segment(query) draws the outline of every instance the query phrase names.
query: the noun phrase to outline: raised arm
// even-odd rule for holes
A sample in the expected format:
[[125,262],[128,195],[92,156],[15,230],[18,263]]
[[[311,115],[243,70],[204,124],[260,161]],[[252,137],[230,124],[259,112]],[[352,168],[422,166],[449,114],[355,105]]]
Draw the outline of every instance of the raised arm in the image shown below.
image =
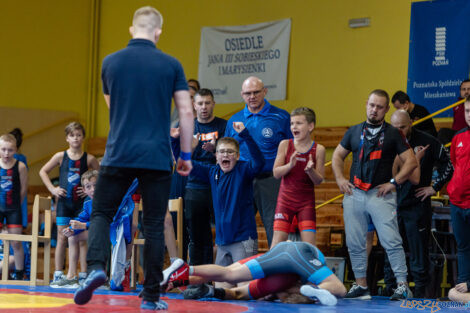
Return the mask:
[[264,157],[258,146],[251,136],[248,130],[244,126],[243,122],[233,122],[233,128],[238,134],[240,141],[246,142],[249,153],[251,157],[250,164],[252,171],[255,176],[263,167],[265,163]]
[[177,164],[177,171],[180,175],[184,176],[188,176],[192,168],[191,157],[191,145],[193,136],[194,126],[194,119],[190,96],[189,92],[186,90],[179,90],[174,93],[174,97],[175,105],[179,113],[180,127],[180,137],[181,153],[178,159]]
[[324,178],[325,172],[325,166],[324,168],[325,160],[325,148],[323,145],[317,144],[316,154],[315,167],[313,167],[314,162],[313,161],[311,154],[309,156],[309,160],[305,168],[305,171],[314,184],[317,185],[322,183]]
[[352,189],[355,189],[354,185],[347,180],[343,175],[344,167],[344,160],[350,152],[350,151],[346,149],[339,143],[333,154],[332,159],[332,169],[334,173],[337,184],[341,192],[350,195],[352,194]]

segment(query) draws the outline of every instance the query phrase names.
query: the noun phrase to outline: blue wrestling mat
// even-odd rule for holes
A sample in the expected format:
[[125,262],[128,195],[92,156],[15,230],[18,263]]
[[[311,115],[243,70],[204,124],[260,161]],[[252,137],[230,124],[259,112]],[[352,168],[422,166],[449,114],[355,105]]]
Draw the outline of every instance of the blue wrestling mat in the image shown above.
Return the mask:
[[[401,312],[405,313],[420,312],[432,313],[439,312],[470,312],[470,304],[464,304],[453,302],[442,302],[434,300],[420,300],[392,301],[384,297],[375,297],[371,300],[339,300],[337,306],[330,307],[317,304],[285,304],[278,302],[254,301],[221,301],[213,299],[205,299],[204,301],[186,300],[180,294],[168,293],[161,296],[169,305],[168,312],[213,313],[237,313],[241,312],[278,313],[330,312],[365,313],[371,312],[390,313]],[[47,286],[34,287],[6,286],[0,285],[0,312],[31,313],[48,313],[61,311],[69,313],[88,313],[133,312],[140,311],[141,300],[138,296],[139,289],[133,292],[117,292],[102,290],[97,290],[88,305],[80,306],[73,304],[73,290],[51,288]]]

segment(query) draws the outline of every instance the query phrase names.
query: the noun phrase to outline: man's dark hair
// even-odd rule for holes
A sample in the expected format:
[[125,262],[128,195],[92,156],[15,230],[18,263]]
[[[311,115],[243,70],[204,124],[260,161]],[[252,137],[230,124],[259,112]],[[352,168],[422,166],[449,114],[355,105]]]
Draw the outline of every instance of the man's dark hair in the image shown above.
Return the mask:
[[188,83],[190,82],[194,82],[196,84],[197,88],[196,92],[197,91],[201,88],[200,85],[199,81],[195,79],[188,79],[187,83],[188,81]]
[[465,79],[467,80],[462,81],[462,84],[461,82],[460,89],[464,83],[470,82],[470,79]]
[[15,137],[16,141],[17,150],[18,149],[19,149],[22,143],[23,133],[21,129],[19,128],[14,128],[13,130],[9,132],[9,133]]
[[404,92],[400,90],[401,91],[397,91],[393,96],[391,102],[394,103],[395,103],[398,99],[399,103],[403,104],[408,101],[408,102],[412,102],[411,101],[408,95]]
[[210,96],[214,101],[214,97],[213,94],[211,90],[206,88],[201,88],[203,89],[199,89],[195,94],[194,97],[199,96],[197,95],[202,96]]
[[374,95],[386,98],[386,104],[389,105],[390,101],[389,95],[388,94],[385,90],[379,89],[374,89],[369,95],[369,97],[374,94]]

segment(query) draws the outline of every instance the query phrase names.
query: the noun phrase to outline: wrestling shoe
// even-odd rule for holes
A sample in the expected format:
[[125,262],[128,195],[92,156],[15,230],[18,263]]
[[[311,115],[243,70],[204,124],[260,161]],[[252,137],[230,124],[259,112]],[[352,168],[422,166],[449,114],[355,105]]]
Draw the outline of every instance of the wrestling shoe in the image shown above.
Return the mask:
[[56,288],[73,289],[78,287],[79,285],[78,283],[79,281],[77,277],[71,278],[73,279],[68,279],[67,277],[63,277],[63,278],[57,281],[51,283],[50,286],[52,288]]
[[142,300],[141,306],[140,307],[141,309],[150,310],[166,310],[168,309],[168,305],[165,301],[161,300],[157,301],[150,301]]
[[187,288],[187,289],[183,291],[183,295],[184,299],[198,299],[212,297],[214,296],[214,287],[210,285],[206,284],[202,284],[192,288]]
[[163,278],[160,284],[161,287],[165,287],[169,285],[173,287],[186,286],[189,284],[189,265],[181,259],[176,259],[168,268],[163,271]]
[[79,305],[83,305],[90,301],[92,297],[94,290],[103,285],[106,281],[106,273],[102,270],[93,270],[87,277],[81,286],[75,291],[74,296],[74,302]]
[[303,285],[300,290],[300,293],[305,296],[313,300],[318,300],[322,305],[333,306],[337,304],[337,298],[327,290],[325,289],[317,288],[311,285]]
[[364,287],[360,286],[355,283],[353,283],[352,287],[346,295],[345,298],[348,299],[371,300],[371,296],[368,287]]
[[406,283],[402,282],[401,282],[395,290],[394,294],[390,297],[390,300],[402,300],[404,299],[413,298],[413,294]]

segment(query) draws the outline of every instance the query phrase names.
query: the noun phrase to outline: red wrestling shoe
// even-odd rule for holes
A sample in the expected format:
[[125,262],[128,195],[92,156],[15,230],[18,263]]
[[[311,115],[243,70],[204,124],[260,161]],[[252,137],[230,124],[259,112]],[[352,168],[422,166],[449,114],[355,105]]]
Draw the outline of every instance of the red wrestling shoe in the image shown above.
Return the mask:
[[187,286],[189,283],[189,265],[181,259],[176,259],[168,268],[163,271],[163,278],[160,284],[161,287],[170,285],[173,287]]

